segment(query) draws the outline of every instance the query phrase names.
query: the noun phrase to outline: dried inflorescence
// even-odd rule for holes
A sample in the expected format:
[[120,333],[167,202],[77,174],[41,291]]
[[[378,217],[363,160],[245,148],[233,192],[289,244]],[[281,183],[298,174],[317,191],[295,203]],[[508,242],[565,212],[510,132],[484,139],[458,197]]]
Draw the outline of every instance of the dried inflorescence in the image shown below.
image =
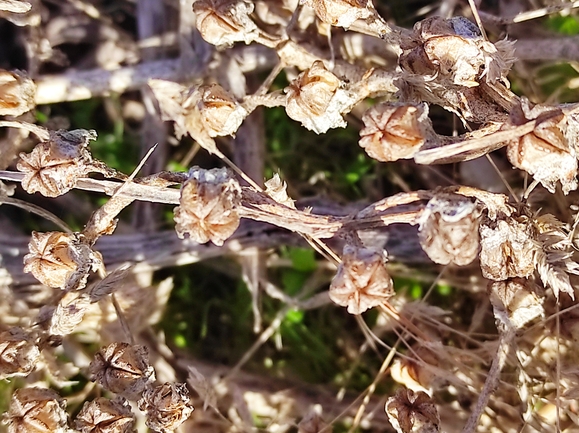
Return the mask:
[[259,38],[259,30],[256,25],[249,16],[254,10],[254,3],[244,0],[196,0],[193,4],[193,9],[196,15],[196,26],[205,41],[217,46],[222,46],[231,45],[236,42],[242,41],[248,44]]
[[67,421],[68,416],[65,410],[66,405],[64,400],[54,391],[46,388],[31,387],[19,389],[13,393],[9,410],[5,417],[8,424],[8,433],[63,433],[68,432]]
[[49,232],[45,233],[33,232],[29,246],[30,253],[24,256],[24,272],[30,272],[42,283],[52,288],[77,289],[84,287],[90,270],[94,270],[100,266],[102,262],[101,256],[83,242],[77,234],[68,234],[60,232]]
[[486,221],[480,226],[481,246],[480,258],[482,274],[486,278],[497,281],[501,281],[511,278],[526,278],[533,274],[534,268],[534,257],[538,245],[536,241],[532,223],[527,216],[521,215],[517,217],[511,217],[494,221]]
[[25,332],[22,328],[14,327],[0,333],[0,380],[16,376],[26,376],[33,371],[40,356],[40,351],[30,335]]
[[51,131],[49,141],[39,143],[30,154],[20,153],[20,160],[17,165],[17,169],[25,174],[21,186],[30,194],[38,192],[47,197],[56,197],[66,193],[74,187],[79,179],[94,169],[92,165],[92,158],[87,148],[88,142],[96,139],[96,131],[79,130],[67,131],[61,130],[55,132]]
[[538,288],[534,282],[528,279],[520,278],[514,278],[503,281],[494,281],[489,283],[490,300],[495,310],[505,313],[513,326],[519,328],[544,314],[543,304],[543,300],[537,294]]
[[287,115],[294,120],[301,122],[304,127],[319,134],[324,133],[330,128],[345,127],[346,123],[340,114],[346,97],[344,90],[340,89],[341,83],[340,79],[326,68],[322,61],[315,61],[310,68],[302,72],[289,86],[284,89],[287,95],[286,104]]
[[304,0],[303,3],[313,8],[318,18],[323,22],[332,25],[348,29],[353,23],[359,19],[365,19],[373,16],[372,6],[370,0]]
[[399,389],[394,396],[388,399],[385,408],[386,412],[391,423],[398,433],[425,432],[439,432],[440,418],[435,404],[431,397],[427,394],[421,391],[415,392],[408,389]]
[[183,185],[181,191],[180,206],[176,207],[174,213],[177,234],[182,238],[187,234],[196,242],[203,243],[210,241],[217,245],[222,245],[224,241],[232,235],[239,225],[240,219],[238,208],[241,202],[241,189],[238,182],[233,177],[229,170],[223,169],[204,170],[196,167],[190,169],[187,181]]
[[0,70],[0,115],[18,116],[32,110],[35,106],[35,100],[36,86],[32,80],[19,71],[10,72],[5,70]]
[[197,103],[201,122],[204,128],[211,137],[232,135],[236,132],[248,113],[233,97],[220,86],[216,84],[207,86],[203,86],[198,89],[199,99]]
[[148,351],[145,346],[137,345],[133,345],[126,343],[114,343],[97,351],[89,369],[92,381],[96,381],[109,391],[116,393],[130,400],[137,400],[148,385],[154,381],[155,376],[153,367],[149,364]]
[[163,433],[168,433],[173,431],[189,418],[194,409],[190,401],[189,393],[185,384],[166,383],[153,388],[147,389],[143,394],[142,398],[138,403],[138,408],[146,413],[146,425],[151,429]]
[[429,135],[433,133],[431,124],[428,115],[428,104],[418,104],[384,103],[375,106],[367,110],[362,119],[364,126],[360,132],[360,145],[370,157],[385,162],[411,158],[424,144]]
[[130,433],[134,432],[135,418],[127,401],[121,398],[111,400],[101,397],[85,403],[74,421],[74,427],[81,433]]
[[477,256],[479,249],[479,219],[480,213],[475,204],[463,196],[447,194],[437,194],[429,201],[421,216],[419,230],[419,238],[421,246],[431,260],[436,263],[445,265],[451,263],[461,266],[470,264]]
[[578,184],[576,179],[578,166],[575,146],[569,143],[565,135],[567,122],[567,117],[560,109],[552,107],[540,105],[531,106],[530,102],[525,98],[521,98],[520,104],[511,111],[510,122],[513,126],[522,125],[532,120],[543,118],[547,120],[539,121],[534,130],[508,143],[507,154],[509,161],[516,167],[529,173],[547,189],[554,194],[557,183],[560,182],[564,193],[577,189]]
[[386,269],[386,252],[363,247],[359,247],[347,244],[343,251],[342,262],[339,266],[336,275],[331,282],[329,294],[332,301],[341,306],[347,307],[349,314],[360,314],[371,308],[385,303],[394,295],[393,284],[392,280]]

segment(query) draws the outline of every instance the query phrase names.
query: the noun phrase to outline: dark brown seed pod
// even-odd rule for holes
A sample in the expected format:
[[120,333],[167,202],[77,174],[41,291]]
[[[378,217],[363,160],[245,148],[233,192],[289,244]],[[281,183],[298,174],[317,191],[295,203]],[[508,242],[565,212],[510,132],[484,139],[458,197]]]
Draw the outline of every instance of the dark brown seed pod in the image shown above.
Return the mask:
[[91,380],[96,381],[106,389],[131,400],[137,400],[145,389],[155,378],[153,367],[149,364],[147,347],[118,342],[103,348],[95,354],[94,360],[91,363],[89,369],[91,376]]
[[389,398],[385,407],[386,413],[391,423],[398,433],[425,432],[435,432],[439,431],[440,419],[437,408],[432,399],[429,395],[421,391],[415,392],[409,389],[399,389],[396,393],[394,397]]
[[473,202],[462,196],[446,194],[441,194],[433,197],[428,203],[424,210],[420,221],[419,232],[420,244],[428,256],[436,263],[445,265],[451,263],[461,266],[469,265],[477,256],[479,249],[479,219],[480,213]]

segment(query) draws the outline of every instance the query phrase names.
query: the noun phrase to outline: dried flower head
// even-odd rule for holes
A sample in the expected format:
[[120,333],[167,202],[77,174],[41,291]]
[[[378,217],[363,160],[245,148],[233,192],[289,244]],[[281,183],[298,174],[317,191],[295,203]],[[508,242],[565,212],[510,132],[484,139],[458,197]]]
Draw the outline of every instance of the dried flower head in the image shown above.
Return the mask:
[[386,413],[390,422],[398,433],[425,432],[439,432],[440,419],[437,408],[432,399],[429,395],[421,391],[415,392],[408,389],[399,389],[394,396],[389,398],[385,406]]
[[231,95],[220,86],[216,84],[208,86],[202,86],[198,90],[200,96],[197,105],[200,115],[201,122],[205,129],[211,137],[232,135],[236,132],[243,121],[248,114],[247,110],[237,103]]
[[344,97],[343,92],[340,88],[341,82],[333,73],[327,70],[322,61],[315,61],[310,68],[302,72],[289,86],[284,89],[287,95],[286,104],[287,115],[294,120],[301,122],[303,126],[319,134],[324,133],[330,128],[345,127],[346,124],[340,113]]
[[54,391],[46,388],[31,387],[16,390],[12,396],[10,407],[5,419],[8,423],[8,433],[64,433],[68,431],[67,422],[67,414],[65,410],[65,401]]
[[86,402],[74,421],[74,425],[77,430],[82,433],[129,433],[134,432],[135,418],[127,401],[123,399],[110,400],[105,398],[100,397],[90,402]]
[[451,263],[461,266],[470,264],[477,256],[479,248],[479,219],[480,213],[473,202],[462,196],[447,194],[440,194],[434,196],[428,203],[420,219],[419,234],[420,244],[428,256],[436,263],[445,265]]
[[94,360],[91,363],[89,369],[91,376],[91,380],[96,381],[109,391],[116,393],[130,400],[136,400],[147,386],[154,380],[154,368],[149,364],[147,348],[144,346],[118,342],[103,348],[95,354]]
[[249,15],[253,12],[254,8],[253,2],[242,0],[196,0],[193,4],[193,9],[196,15],[196,26],[204,40],[211,44],[218,46],[231,45],[236,42],[242,41],[248,44],[259,38],[259,30],[256,25],[251,19]]
[[35,99],[36,87],[33,81],[22,73],[18,71],[11,72],[4,70],[0,70],[0,115],[18,116],[31,110],[35,107]]
[[143,397],[138,403],[138,408],[146,413],[146,425],[153,430],[163,433],[171,432],[189,418],[194,409],[190,401],[189,393],[185,384],[165,383],[154,388],[148,389],[143,393]]
[[368,7],[372,4],[367,0],[302,0],[302,3],[307,5],[313,8],[318,18],[323,22],[332,25],[348,29],[356,20],[369,18],[373,15],[373,11]]
[[32,339],[22,328],[17,327],[13,327],[8,330],[0,333],[0,380],[16,376],[26,376],[35,369],[35,365],[40,356],[40,352],[37,346]]
[[531,120],[539,119],[543,116],[548,116],[547,120],[540,122],[533,131],[509,142],[507,148],[507,155],[510,162],[516,167],[529,173],[547,189],[552,193],[555,193],[556,183],[560,181],[564,193],[577,189],[578,184],[576,179],[578,167],[576,150],[567,140],[565,136],[566,122],[566,117],[562,110],[547,106],[537,105],[531,108],[530,102],[525,98],[521,98],[521,104],[512,110],[510,118],[511,124],[515,126],[521,125]]
[[380,161],[386,162],[412,158],[425,142],[427,131],[432,128],[428,116],[428,105],[424,103],[415,105],[395,103],[383,103],[375,106],[366,111],[363,117],[364,126],[360,132],[360,145],[367,153],[371,157]]
[[29,248],[30,253],[24,256],[24,272],[30,272],[42,283],[50,287],[68,290],[84,288],[90,270],[94,270],[100,266],[102,260],[99,254],[91,250],[89,246],[82,242],[77,234],[68,234],[60,232],[50,232],[44,233],[32,232]]
[[536,293],[537,289],[536,285],[530,280],[521,278],[514,278],[503,281],[494,281],[489,284],[490,299],[494,309],[504,312],[514,327],[519,328],[544,314],[543,301]]
[[480,258],[482,274],[486,278],[497,281],[518,277],[525,278],[530,276],[534,270],[534,258],[537,248],[537,244],[534,239],[533,227],[528,217],[523,216],[511,217],[494,221],[485,221],[480,227],[481,247]]
[[176,207],[174,213],[177,233],[181,239],[187,234],[196,242],[205,243],[211,240],[215,245],[222,245],[224,241],[232,235],[239,225],[240,219],[238,211],[241,201],[241,189],[238,183],[232,176],[231,172],[225,168],[206,170],[194,167],[190,169],[187,181],[183,185],[181,191],[180,206]]
[[92,170],[92,158],[87,148],[88,142],[96,139],[96,131],[79,130],[67,131],[62,130],[54,132],[50,131],[50,141],[39,143],[30,154],[20,153],[20,160],[17,165],[17,169],[25,174],[21,186],[29,193],[39,192],[46,197],[56,197],[67,192],[75,186],[78,179]]
[[358,247],[347,244],[343,251],[342,262],[339,266],[337,273],[331,283],[329,293],[330,299],[338,305],[346,307],[351,314],[360,314],[369,309],[387,302],[394,294],[392,279],[385,268],[386,258],[385,251],[378,251],[370,248]]

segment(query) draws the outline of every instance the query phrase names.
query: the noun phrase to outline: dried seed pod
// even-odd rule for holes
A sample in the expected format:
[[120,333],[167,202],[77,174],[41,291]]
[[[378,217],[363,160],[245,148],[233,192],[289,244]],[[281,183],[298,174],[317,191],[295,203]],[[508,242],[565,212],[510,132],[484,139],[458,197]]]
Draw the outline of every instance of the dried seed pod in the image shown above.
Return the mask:
[[68,432],[67,421],[67,414],[65,410],[65,401],[54,391],[46,388],[31,387],[16,390],[13,394],[9,410],[5,418],[8,424],[8,433],[63,433]]
[[339,27],[348,28],[358,19],[365,19],[373,16],[373,10],[370,9],[371,3],[367,0],[304,0],[301,2],[314,9],[317,16],[322,22]]
[[419,237],[421,246],[431,260],[436,263],[445,265],[451,263],[461,266],[470,264],[477,256],[479,248],[479,219],[480,213],[473,202],[462,196],[446,194],[440,194],[433,197],[428,203],[422,214],[419,227]]
[[528,218],[523,215],[516,218],[512,217],[493,221],[487,221],[480,226],[481,249],[480,256],[481,269],[484,277],[492,280],[499,281],[517,277],[525,278],[530,276],[534,270],[534,257],[538,246],[535,240],[532,225]]
[[366,111],[363,117],[364,126],[360,132],[360,139],[359,144],[369,156],[380,161],[386,162],[412,158],[417,151],[421,148],[432,128],[428,115],[428,105],[424,103],[415,105],[395,103],[383,103],[375,106]]
[[530,102],[525,98],[521,98],[521,105],[514,108],[511,113],[510,120],[511,124],[515,126],[521,125],[542,116],[550,116],[547,120],[539,123],[533,131],[509,142],[507,148],[507,157],[514,166],[529,173],[547,189],[554,194],[557,182],[561,182],[562,188],[564,193],[577,189],[578,184],[576,179],[578,167],[576,149],[567,140],[565,136],[566,122],[566,115],[559,109],[547,106],[536,105],[531,108]]
[[30,253],[24,256],[24,272],[30,272],[42,283],[50,287],[71,290],[83,288],[86,283],[89,271],[98,268],[102,262],[100,255],[90,249],[88,245],[84,244],[76,234],[67,234],[60,232],[49,232],[45,233],[33,232],[29,246]]
[[340,87],[341,81],[331,72],[326,69],[322,61],[315,61],[310,69],[304,71],[284,90],[287,95],[286,104],[286,112],[289,117],[301,123],[305,127],[319,134],[324,133],[330,128],[345,127],[346,124],[340,113],[346,96]]
[[40,352],[37,346],[29,335],[22,329],[18,327],[13,327],[8,330],[0,333],[0,380],[16,376],[26,376],[34,370],[36,363],[40,356]]
[[205,243],[211,240],[215,245],[222,245],[224,241],[232,235],[239,225],[240,219],[238,211],[241,201],[241,188],[230,172],[226,168],[206,170],[194,167],[189,170],[188,178],[181,188],[180,206],[176,207],[174,213],[177,234],[182,238],[187,234],[196,242]]
[[503,281],[494,281],[489,283],[490,299],[494,309],[506,313],[510,321],[515,328],[521,328],[528,323],[544,314],[543,301],[536,293],[537,289],[536,285],[530,280],[522,278],[514,278]]
[[10,72],[5,70],[0,70],[0,115],[18,116],[31,110],[35,107],[35,98],[36,86],[32,80],[19,71]]
[[56,197],[67,192],[75,186],[78,179],[91,171],[92,158],[87,148],[88,142],[96,139],[96,131],[79,130],[67,131],[60,130],[55,132],[51,131],[49,141],[40,143],[34,148],[30,154],[20,153],[20,160],[17,165],[17,169],[25,174],[22,180],[22,187],[29,193],[39,192],[46,197]]
[[155,377],[153,367],[149,364],[147,348],[144,346],[118,342],[103,348],[95,354],[94,360],[91,363],[89,369],[91,376],[91,380],[96,381],[109,391],[116,393],[130,400],[136,400],[147,386],[153,381]]
[[386,413],[390,422],[398,433],[404,433],[419,432],[423,433],[440,431],[440,418],[435,404],[431,397],[427,394],[421,391],[415,392],[408,389],[399,389],[394,396],[389,398],[385,406]]
[[163,433],[171,432],[189,418],[194,409],[190,401],[189,393],[185,384],[166,383],[144,391],[142,399],[138,403],[138,408],[146,413],[146,425],[151,429]]
[[242,0],[196,0],[193,4],[193,9],[196,15],[196,26],[204,40],[211,44],[218,46],[231,45],[236,42],[242,41],[248,44],[259,38],[259,30],[256,25],[249,16],[254,11],[254,6],[253,2]]
[[135,418],[127,401],[123,399],[110,400],[105,398],[100,397],[90,402],[85,402],[80,412],[74,422],[75,429],[82,433],[129,433],[134,432]]
[[217,84],[213,84],[209,86],[203,86],[198,89],[200,96],[197,106],[200,114],[201,122],[205,129],[211,137],[232,135],[236,132],[243,121],[248,114],[247,110],[237,103],[230,94]]
[[360,314],[369,309],[387,302],[394,294],[392,279],[385,268],[386,257],[385,252],[362,247],[360,248],[347,244],[343,251],[342,262],[339,266],[337,273],[331,283],[329,293],[330,299],[338,305],[346,307],[351,314]]

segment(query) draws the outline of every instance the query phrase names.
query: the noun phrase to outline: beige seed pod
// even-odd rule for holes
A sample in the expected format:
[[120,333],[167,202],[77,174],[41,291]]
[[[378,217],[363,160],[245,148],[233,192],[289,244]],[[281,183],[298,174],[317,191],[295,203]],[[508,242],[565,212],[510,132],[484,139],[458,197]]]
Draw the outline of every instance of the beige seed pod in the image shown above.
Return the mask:
[[195,167],[190,169],[188,178],[181,188],[180,206],[175,208],[174,217],[178,236],[183,239],[187,233],[195,242],[204,243],[211,241],[216,245],[220,245],[235,232],[240,222],[238,208],[241,202],[241,189],[238,182],[233,178],[231,172],[225,168],[206,170]]
[[358,19],[365,19],[373,16],[373,10],[368,7],[372,4],[367,0],[304,0],[301,2],[314,9],[316,15],[322,22],[339,27],[348,28]]
[[101,265],[102,259],[99,253],[92,250],[89,246],[85,244],[77,234],[68,234],[60,232],[50,232],[44,233],[32,232],[29,248],[30,253],[24,256],[24,272],[30,272],[42,283],[50,287],[68,290],[79,290],[85,286],[90,271],[95,270]]
[[303,126],[319,134],[324,133],[330,128],[345,127],[346,124],[340,113],[343,92],[340,88],[341,82],[334,74],[326,69],[322,61],[317,60],[313,63],[310,69],[304,71],[284,90],[286,94],[286,111],[288,116],[294,120],[301,122]]
[[498,219],[494,221],[485,221],[480,227],[481,248],[480,259],[482,273],[485,278],[498,281],[519,277],[524,278],[529,277],[534,271],[534,260],[535,252],[538,246],[534,239],[532,224],[526,216],[521,216],[514,218]]
[[236,42],[242,41],[248,44],[259,38],[259,31],[256,25],[249,16],[254,11],[254,6],[253,2],[242,0],[196,0],[193,4],[193,9],[196,15],[196,26],[204,40],[211,44],[218,46],[222,46],[231,45]]
[[91,380],[96,381],[106,389],[130,400],[137,400],[145,388],[155,380],[154,368],[149,364],[148,351],[145,346],[137,345],[133,345],[121,342],[117,342],[103,348],[95,354],[94,358],[89,367]]
[[198,89],[200,96],[197,106],[199,111],[202,125],[211,137],[233,135],[238,129],[247,115],[247,110],[237,103],[233,97],[220,86],[216,84],[208,86],[203,86]]
[[347,307],[349,314],[360,314],[369,309],[387,302],[394,294],[392,279],[385,268],[386,257],[385,252],[362,247],[358,247],[347,244],[343,251],[342,262],[339,266],[337,273],[331,283],[329,293],[330,299],[338,305]]
[[31,387],[16,390],[13,394],[9,410],[5,418],[8,424],[8,433],[63,433],[68,432],[66,406],[65,401],[54,391],[46,388]]
[[462,196],[447,194],[440,194],[433,197],[428,203],[421,216],[419,228],[419,238],[421,246],[431,260],[436,263],[446,265],[451,263],[461,266],[469,265],[477,256],[479,249],[479,219],[480,213],[473,202]]
[[17,165],[17,169],[25,175],[22,181],[22,187],[30,194],[38,192],[47,197],[56,197],[67,192],[75,186],[78,179],[92,170],[92,157],[87,149],[88,141],[96,139],[95,131],[80,130],[66,131],[50,132],[50,141],[39,143],[29,154],[21,153],[20,160]]
[[0,333],[0,380],[16,376],[26,376],[35,369],[35,365],[40,356],[40,352],[37,346],[32,339],[22,328],[17,327],[13,327],[8,330]]
[[550,116],[547,120],[539,123],[533,131],[515,140],[509,142],[507,149],[507,157],[514,166],[529,173],[547,189],[554,194],[557,183],[560,182],[564,193],[577,189],[578,184],[576,179],[578,167],[576,149],[566,140],[565,133],[567,120],[565,114],[559,109],[547,106],[537,105],[533,107],[526,98],[521,98],[521,105],[514,108],[511,113],[510,121],[513,126],[518,126],[542,116]]
[[135,422],[135,417],[128,402],[122,398],[113,400],[100,397],[90,402],[85,402],[80,412],[77,416],[74,422],[75,429],[82,433],[129,433],[134,432]]
[[424,143],[428,133],[432,128],[428,115],[428,105],[424,103],[415,105],[395,103],[383,103],[375,106],[366,111],[362,119],[364,126],[360,132],[360,139],[359,144],[370,157],[385,162],[411,158],[418,152]]
[[435,403],[429,395],[421,391],[415,392],[409,389],[399,389],[394,396],[389,398],[385,406],[385,410],[390,422],[398,433],[429,432],[439,432],[440,418]]
[[181,425],[184,421],[188,419],[194,409],[190,401],[189,393],[185,384],[177,383],[167,383],[145,390],[142,398],[138,403],[138,408],[146,413],[146,425],[151,429],[163,433],[171,432]]
[[488,289],[490,293],[490,300],[493,308],[506,314],[512,325],[516,328],[521,328],[528,323],[544,314],[543,301],[537,294],[537,285],[530,280],[522,278],[515,278],[504,281],[494,281],[489,283]]
[[35,107],[35,98],[36,86],[32,80],[19,71],[10,72],[5,70],[0,70],[0,115],[18,116],[31,110]]

